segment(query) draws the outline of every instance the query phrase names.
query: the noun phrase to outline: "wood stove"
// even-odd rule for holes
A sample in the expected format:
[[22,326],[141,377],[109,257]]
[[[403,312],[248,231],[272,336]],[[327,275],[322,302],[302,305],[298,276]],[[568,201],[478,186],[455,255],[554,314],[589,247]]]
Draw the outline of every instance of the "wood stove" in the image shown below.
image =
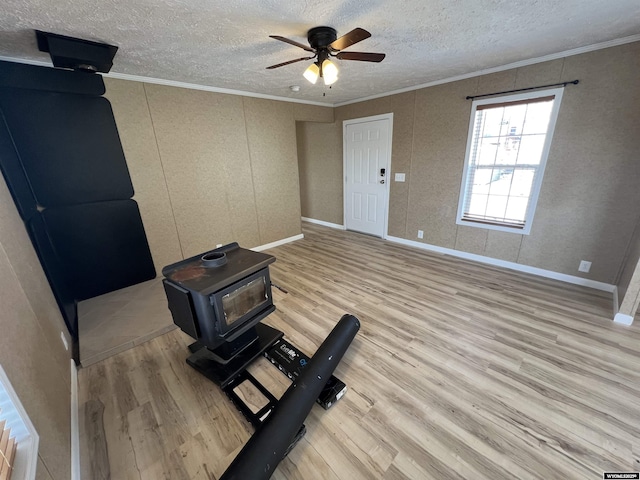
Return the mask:
[[187,360],[189,364],[222,386],[272,343],[282,336],[281,332],[259,322],[275,310],[272,297],[269,266],[276,258],[270,255],[242,248],[235,242],[217,249],[197,255],[165,267],[162,272],[165,277],[163,281],[169,307],[175,324],[197,341],[189,347],[193,353]]
[[[169,307],[176,325],[197,341],[189,347],[192,353],[187,359],[187,363],[208,378],[218,384],[257,431],[221,478],[228,479],[268,479],[278,464],[306,433],[304,421],[316,400],[327,409],[345,393],[346,385],[331,375],[358,331],[360,324],[357,318],[348,314],[343,316],[311,359],[290,344],[281,342],[284,333],[261,323],[262,319],[275,310],[272,298],[269,265],[276,260],[273,256],[240,248],[236,242],[165,267],[162,272],[165,277],[163,281]],[[294,381],[279,400],[247,370],[248,366],[262,354]],[[250,404],[246,402],[245,392],[253,399]]]

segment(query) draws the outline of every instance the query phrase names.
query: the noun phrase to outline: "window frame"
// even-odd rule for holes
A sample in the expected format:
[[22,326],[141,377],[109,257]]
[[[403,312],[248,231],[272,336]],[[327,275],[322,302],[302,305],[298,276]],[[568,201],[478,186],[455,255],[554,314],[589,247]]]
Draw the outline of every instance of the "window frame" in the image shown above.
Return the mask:
[[[556,125],[563,94],[565,88],[554,88],[522,93],[474,100],[472,104],[462,176],[456,220],[456,224],[473,227],[525,235],[529,235],[530,233],[538,201],[548,157]],[[509,102],[531,100],[554,95],[553,105],[543,147],[539,165],[532,186],[523,227],[505,224],[470,220],[463,218],[463,213],[467,191],[467,183],[469,175],[469,164],[475,126],[476,113],[479,106]]]

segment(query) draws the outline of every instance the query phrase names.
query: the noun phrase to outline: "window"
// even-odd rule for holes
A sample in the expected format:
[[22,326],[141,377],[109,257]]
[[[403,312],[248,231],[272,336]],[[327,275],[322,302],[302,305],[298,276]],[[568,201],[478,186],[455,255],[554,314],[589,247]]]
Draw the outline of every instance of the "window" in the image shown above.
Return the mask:
[[466,225],[525,234],[529,234],[542,181],[544,170],[562,95],[563,89],[553,89],[473,101],[458,212],[457,223]]
[[[6,426],[6,420],[0,420],[0,479],[9,479],[13,470],[13,466],[16,450],[16,444],[15,437],[11,435],[11,429]],[[0,408],[0,416],[2,415],[2,411]]]
[[10,478],[34,480],[36,476],[36,469],[38,454],[39,437],[14,391],[1,365],[0,366],[0,479]]

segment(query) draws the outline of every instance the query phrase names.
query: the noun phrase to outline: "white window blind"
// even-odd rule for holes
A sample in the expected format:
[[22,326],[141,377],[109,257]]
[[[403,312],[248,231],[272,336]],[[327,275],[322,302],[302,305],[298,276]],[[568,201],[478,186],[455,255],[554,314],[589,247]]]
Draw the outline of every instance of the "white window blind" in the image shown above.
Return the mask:
[[562,93],[562,88],[481,100],[473,102],[458,213],[458,223],[486,228],[526,233],[530,230]]
[[0,480],[34,480],[36,475],[37,455],[39,441],[39,437],[10,383],[1,365],[0,367],[0,473]]
[[2,411],[0,408],[0,480],[10,480],[13,469],[13,465],[16,451],[16,442],[15,437],[11,436],[11,430],[6,424],[6,420],[2,420]]

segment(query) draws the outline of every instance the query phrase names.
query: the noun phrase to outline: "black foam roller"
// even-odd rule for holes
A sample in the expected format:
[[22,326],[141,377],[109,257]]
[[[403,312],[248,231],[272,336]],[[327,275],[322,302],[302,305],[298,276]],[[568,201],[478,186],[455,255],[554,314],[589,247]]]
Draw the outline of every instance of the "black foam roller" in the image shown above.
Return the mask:
[[319,348],[302,373],[287,390],[272,413],[260,428],[256,431],[219,480],[254,480],[269,479],[284,456],[323,388],[351,343],[360,327],[360,322],[355,316],[346,314],[340,320]]

